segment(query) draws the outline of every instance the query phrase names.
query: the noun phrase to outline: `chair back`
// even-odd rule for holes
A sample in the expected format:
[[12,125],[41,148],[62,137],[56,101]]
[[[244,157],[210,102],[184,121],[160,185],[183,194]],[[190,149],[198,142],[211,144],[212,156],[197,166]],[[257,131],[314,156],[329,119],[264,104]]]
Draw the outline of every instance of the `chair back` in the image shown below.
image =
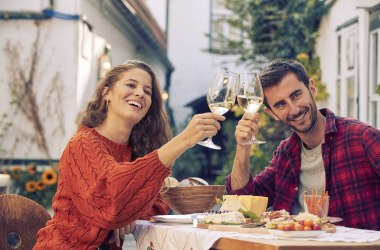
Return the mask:
[[52,218],[45,208],[28,198],[14,194],[6,194],[4,195],[0,195],[0,249],[3,250],[24,249],[28,250],[32,249],[36,241],[36,236],[39,229],[45,226],[46,222]]

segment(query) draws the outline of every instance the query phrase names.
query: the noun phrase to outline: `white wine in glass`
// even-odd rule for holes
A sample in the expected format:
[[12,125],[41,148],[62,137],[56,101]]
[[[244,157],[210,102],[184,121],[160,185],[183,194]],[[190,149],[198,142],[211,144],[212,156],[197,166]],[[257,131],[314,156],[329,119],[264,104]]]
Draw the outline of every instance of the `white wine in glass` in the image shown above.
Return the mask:
[[[238,75],[232,72],[227,71],[223,70],[218,70],[215,75],[209,87],[207,95],[207,99],[208,105],[211,111],[212,112],[219,115],[223,115],[231,109],[235,102],[236,96],[236,90]],[[198,142],[198,144],[207,147],[214,149],[220,150],[221,147],[213,143],[212,138],[209,138],[204,141]]]
[[[251,114],[255,114],[259,109],[262,105],[264,96],[261,84],[259,77],[257,73],[239,73],[239,79],[237,95],[238,104],[242,107],[244,111]],[[266,141],[259,141],[253,136],[246,144],[262,144]]]

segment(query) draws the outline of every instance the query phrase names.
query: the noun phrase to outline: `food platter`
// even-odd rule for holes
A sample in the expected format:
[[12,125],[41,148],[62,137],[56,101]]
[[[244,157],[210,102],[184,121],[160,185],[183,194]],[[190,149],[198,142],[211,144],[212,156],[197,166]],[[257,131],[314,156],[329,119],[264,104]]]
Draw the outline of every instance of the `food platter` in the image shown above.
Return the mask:
[[271,234],[282,238],[314,238],[319,236],[326,232],[322,230],[317,230],[299,231],[291,231],[275,230],[271,229],[273,230],[268,230]]
[[191,224],[193,223],[193,219],[200,219],[204,217],[205,215],[201,213],[197,213],[199,214],[193,214],[175,215],[161,215],[151,216],[151,220],[152,219],[157,222],[172,223],[187,224]]

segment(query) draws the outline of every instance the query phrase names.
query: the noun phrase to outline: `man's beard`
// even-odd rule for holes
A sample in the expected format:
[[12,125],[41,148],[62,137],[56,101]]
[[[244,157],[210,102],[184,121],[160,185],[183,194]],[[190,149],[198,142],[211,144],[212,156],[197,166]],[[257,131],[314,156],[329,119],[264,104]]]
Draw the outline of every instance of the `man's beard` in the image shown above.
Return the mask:
[[[311,108],[302,108],[298,114],[286,119],[285,122],[283,119],[282,122],[286,125],[287,125],[293,129],[295,131],[301,133],[306,133],[310,131],[315,125],[317,121],[317,114],[318,110],[314,101],[313,99]],[[306,112],[310,112],[311,114],[311,120],[310,125],[302,129],[300,129],[293,125],[291,125],[291,121],[296,118],[302,115],[307,115]]]

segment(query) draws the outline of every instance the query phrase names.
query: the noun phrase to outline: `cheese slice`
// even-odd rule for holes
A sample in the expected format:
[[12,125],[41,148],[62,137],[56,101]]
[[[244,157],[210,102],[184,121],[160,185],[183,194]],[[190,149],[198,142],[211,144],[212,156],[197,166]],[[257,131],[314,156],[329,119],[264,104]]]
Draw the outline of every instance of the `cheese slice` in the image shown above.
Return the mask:
[[225,200],[224,203],[229,200],[239,200],[243,211],[248,211],[256,214],[256,216],[260,217],[266,210],[268,202],[268,197],[257,196],[245,195],[224,195],[223,198]]

